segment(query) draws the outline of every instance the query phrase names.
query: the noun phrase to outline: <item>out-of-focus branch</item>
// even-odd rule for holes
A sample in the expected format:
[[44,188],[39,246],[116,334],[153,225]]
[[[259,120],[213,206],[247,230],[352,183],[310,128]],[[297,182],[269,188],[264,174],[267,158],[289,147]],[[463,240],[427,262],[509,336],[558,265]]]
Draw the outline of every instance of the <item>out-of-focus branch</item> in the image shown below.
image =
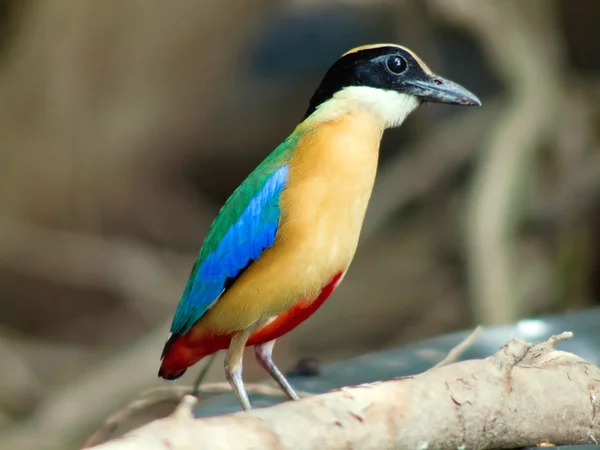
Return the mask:
[[564,224],[571,223],[581,220],[600,199],[600,149],[590,152],[589,156],[584,158],[575,166],[566,175],[560,186],[551,190],[542,198],[531,206],[529,210],[529,221],[534,225],[549,226],[553,228]]
[[[13,349],[7,340],[2,338],[0,341],[0,364],[2,376],[0,376],[0,410],[15,411],[22,413],[29,409],[32,404],[40,398],[43,385],[26,360]],[[3,422],[0,417],[0,424]]]
[[[370,8],[377,6],[384,6],[390,3],[390,0],[331,0],[326,4],[329,6],[337,4],[341,7]],[[294,8],[301,9],[312,9],[324,5],[318,0],[288,0],[289,5]],[[398,0],[402,2],[403,0]]]
[[[137,312],[153,324],[168,317],[165,313],[177,299],[182,287],[175,280],[184,278],[194,257],[163,252],[129,239],[104,238],[87,234],[54,230],[23,221],[2,220],[0,224],[0,265],[30,275],[76,287],[103,289],[118,296],[135,307]],[[28,423],[51,422],[59,417],[54,414],[58,410],[66,414],[65,432],[78,422],[82,428],[91,426],[116,404],[133,395],[143,386],[155,382],[159,351],[167,334],[166,324],[108,363],[101,363],[73,385],[67,385],[45,399]],[[7,344],[5,353],[0,346],[0,362],[6,368],[0,388],[0,403],[14,403],[16,394],[21,402],[25,402],[24,390],[38,402],[42,396],[34,371],[23,373],[25,360],[19,362],[9,350],[21,348],[26,356],[32,349],[24,345]],[[68,358],[79,366],[87,359],[77,356],[75,351],[75,358]],[[46,344],[43,353],[45,361],[54,350]],[[57,364],[66,364],[66,358],[53,360]],[[34,443],[36,433],[26,432]],[[116,395],[107,395],[106,385]],[[16,388],[17,381],[22,388]],[[146,368],[140,361],[146,362]]]
[[361,385],[257,410],[204,419],[194,419],[195,398],[187,396],[171,416],[151,423],[129,433],[125,437],[94,447],[99,450],[160,449],[180,450],[193,448],[197,450],[213,448],[242,450],[252,448],[309,450],[360,449],[434,448],[445,449],[468,448],[521,448],[544,442],[568,444],[594,443],[600,432],[600,422],[593,413],[600,405],[596,392],[600,387],[600,368],[570,353],[553,350],[556,342],[570,337],[572,333],[564,333],[535,346],[515,339],[487,359],[465,361],[433,369],[422,374],[390,381]]
[[257,28],[277,4],[277,0],[238,0],[234,2],[195,2],[187,0],[171,0],[167,9],[163,3],[126,0],[114,3],[77,1],[49,2],[34,0],[27,2],[4,51],[0,75],[0,213],[39,222],[50,222],[90,231],[98,229],[145,236],[160,242],[188,243],[198,239],[197,234],[206,230],[208,214],[201,214],[181,176],[184,160],[193,149],[215,148],[208,135],[224,103],[240,94],[231,87],[239,73],[238,67],[256,35]]
[[93,428],[130,398],[146,388],[150,387],[157,382],[158,355],[168,333],[168,323],[164,323],[113,358],[88,369],[70,383],[50,394],[45,400],[25,422],[0,433],[0,449],[60,449],[69,448],[68,443],[80,439],[82,434]]
[[560,95],[560,33],[552,15],[554,3],[544,3],[543,8],[537,1],[523,2],[512,0],[497,2],[475,2],[467,0],[430,0],[432,9],[446,19],[471,30],[479,39],[492,65],[504,80],[510,96],[504,111],[490,127],[486,140],[482,144],[483,157],[473,180],[471,201],[467,214],[466,234],[468,262],[475,320],[483,324],[504,323],[518,316],[522,302],[519,286],[519,278],[513,258],[515,225],[520,216],[519,207],[523,180],[531,171],[531,157],[541,142],[549,136],[554,119],[554,111]]
[[[498,114],[498,105],[496,101],[486,102],[486,108],[457,114],[439,125],[427,135],[414,144],[414,148],[407,149],[384,167],[378,176],[363,230],[364,236],[369,236],[377,232],[380,227],[384,225],[391,215],[400,210],[410,202],[425,196],[463,167],[473,156],[477,148],[477,144],[482,138],[488,125]],[[403,157],[409,153],[410,158]]]
[[554,228],[580,221],[597,204],[600,197],[600,149],[594,141],[594,106],[597,102],[593,94],[593,84],[577,76],[572,76],[567,79],[563,94],[562,102],[559,106],[560,122],[555,128],[557,179],[554,186],[542,190],[532,202],[529,215],[530,223]]
[[106,290],[133,304],[142,315],[153,314],[152,323],[166,306],[172,304],[181,288],[176,279],[184,279],[195,257],[191,254],[186,256],[158,250],[130,239],[105,238],[88,234],[53,230],[23,221],[2,220],[0,224],[0,266],[9,267],[20,272],[65,285],[90,289],[98,288]]
[[[8,347],[26,363],[31,371],[36,374],[41,384],[40,391],[36,389],[26,392],[30,394],[35,392],[43,397],[47,394],[47,386],[54,386],[72,378],[73,369],[93,364],[103,359],[110,351],[109,346],[99,345],[89,345],[73,342],[50,341],[46,339],[36,339],[11,333],[7,333],[3,340]],[[0,359],[0,366],[4,367],[4,361]]]

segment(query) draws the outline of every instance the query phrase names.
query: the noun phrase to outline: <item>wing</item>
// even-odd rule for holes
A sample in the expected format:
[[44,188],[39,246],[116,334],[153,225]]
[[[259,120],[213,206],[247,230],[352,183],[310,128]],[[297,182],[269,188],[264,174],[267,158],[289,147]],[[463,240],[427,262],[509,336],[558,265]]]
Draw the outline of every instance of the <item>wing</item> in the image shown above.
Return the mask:
[[257,260],[265,249],[273,245],[278,228],[280,215],[279,200],[281,192],[286,186],[289,170],[286,159],[286,151],[292,143],[286,141],[250,174],[227,201],[212,224],[199,256],[194,265],[176,312],[171,328],[171,332],[178,335],[185,334],[211,307],[253,261]]

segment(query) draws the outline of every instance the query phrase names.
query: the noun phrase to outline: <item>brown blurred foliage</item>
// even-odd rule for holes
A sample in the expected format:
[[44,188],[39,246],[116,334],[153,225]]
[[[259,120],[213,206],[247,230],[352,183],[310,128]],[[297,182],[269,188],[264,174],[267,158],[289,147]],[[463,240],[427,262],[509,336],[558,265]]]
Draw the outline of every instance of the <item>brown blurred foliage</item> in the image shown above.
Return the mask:
[[[401,129],[385,135],[380,172],[356,260],[336,295],[312,319],[279,342],[275,357],[286,368],[303,356],[337,359],[480,323],[500,323],[527,316],[595,305],[600,294],[600,175],[599,136],[600,3],[593,0],[433,0],[312,2],[308,0],[163,1],[6,0],[0,4],[0,366],[0,449],[76,446],[110,412],[143,389],[163,382],[156,378],[161,347],[191,265],[219,205],[251,169],[279,143],[299,120],[323,72],[346,49],[369,42],[395,41],[414,49],[436,71],[467,86],[481,97],[485,107],[465,110],[439,106],[422,107]],[[264,376],[249,360],[246,371],[248,380]],[[221,365],[216,363],[208,377],[221,378]]]

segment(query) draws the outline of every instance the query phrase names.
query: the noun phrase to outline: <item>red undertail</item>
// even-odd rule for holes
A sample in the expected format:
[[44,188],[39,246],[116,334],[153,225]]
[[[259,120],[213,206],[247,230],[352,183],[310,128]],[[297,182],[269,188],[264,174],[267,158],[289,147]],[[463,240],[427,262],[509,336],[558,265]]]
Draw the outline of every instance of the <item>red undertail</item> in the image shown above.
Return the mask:
[[[189,338],[189,334],[179,336],[173,336],[167,343],[164,350],[162,363],[159,372],[160,377],[171,380],[178,378],[191,366],[204,357],[229,347],[232,335],[205,335],[200,340],[196,334],[193,341]],[[273,321],[255,331],[250,337],[246,345],[251,346],[265,343],[278,338],[292,330],[312,315],[327,299],[336,288],[344,272],[340,272],[324,287],[316,299],[312,302],[300,302],[289,310],[281,314]]]

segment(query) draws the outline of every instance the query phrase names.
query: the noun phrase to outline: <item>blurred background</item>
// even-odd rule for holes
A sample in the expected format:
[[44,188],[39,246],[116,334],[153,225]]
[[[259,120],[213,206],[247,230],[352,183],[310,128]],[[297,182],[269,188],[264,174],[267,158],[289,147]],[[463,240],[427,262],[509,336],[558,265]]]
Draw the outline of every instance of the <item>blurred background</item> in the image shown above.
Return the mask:
[[[305,112],[309,98],[327,69],[346,50],[365,43],[396,42],[415,50],[433,70],[469,88],[484,101],[481,109],[428,104],[414,113],[400,129],[387,132],[382,145],[379,173],[356,258],[341,287],[314,317],[277,343],[274,359],[287,371],[305,356],[325,363],[480,324],[499,324],[537,315],[594,307],[600,298],[600,2],[593,0],[266,0],[192,1],[1,0],[0,5],[0,448],[77,448],[104,418],[148,388],[165,384],[155,376],[170,322],[196,254],[221,204],[252,169],[287,136]],[[244,367],[247,382],[266,377],[250,357]],[[223,381],[221,360],[208,373],[208,381]],[[198,373],[199,364],[177,384],[189,384]]]

